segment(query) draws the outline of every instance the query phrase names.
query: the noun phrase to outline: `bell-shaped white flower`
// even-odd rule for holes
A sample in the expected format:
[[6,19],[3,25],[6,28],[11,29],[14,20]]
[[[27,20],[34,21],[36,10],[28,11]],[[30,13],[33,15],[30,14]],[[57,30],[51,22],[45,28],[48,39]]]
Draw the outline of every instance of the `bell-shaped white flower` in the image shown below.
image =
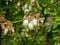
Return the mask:
[[33,22],[31,20],[29,24],[28,23],[28,28],[31,30],[33,30],[34,26],[33,27]]
[[23,12],[25,9],[23,5],[22,8]]
[[36,0],[31,0],[29,1],[34,2]]
[[25,13],[29,13],[29,9],[25,9],[24,11]]
[[6,5],[8,5],[8,1],[7,0]]
[[17,2],[17,6],[20,6],[20,2]]
[[37,19],[34,18],[33,21],[33,25],[36,26],[37,24]]
[[28,6],[27,5],[26,3],[24,7],[26,10]]
[[27,27],[29,22],[27,19],[23,21],[23,26]]
[[30,4],[29,9],[30,10],[32,10],[32,6]]
[[13,0],[9,0],[11,1]]

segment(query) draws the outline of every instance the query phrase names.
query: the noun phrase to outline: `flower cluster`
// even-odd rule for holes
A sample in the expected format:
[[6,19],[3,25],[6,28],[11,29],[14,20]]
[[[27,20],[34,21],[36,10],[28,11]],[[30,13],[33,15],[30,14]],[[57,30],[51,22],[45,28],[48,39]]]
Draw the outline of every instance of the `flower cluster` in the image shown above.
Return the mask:
[[4,30],[4,32],[5,36],[6,35],[10,29],[13,33],[14,31],[13,23],[5,18],[3,17],[1,17],[0,21],[2,29]]
[[32,5],[24,4],[26,5],[22,6],[22,9],[26,15],[27,14],[32,10]]
[[39,26],[43,23],[43,19],[41,18],[40,17],[40,13],[39,13],[32,15],[31,12],[29,16],[24,16],[23,26],[31,30],[35,29],[34,28],[34,27]]

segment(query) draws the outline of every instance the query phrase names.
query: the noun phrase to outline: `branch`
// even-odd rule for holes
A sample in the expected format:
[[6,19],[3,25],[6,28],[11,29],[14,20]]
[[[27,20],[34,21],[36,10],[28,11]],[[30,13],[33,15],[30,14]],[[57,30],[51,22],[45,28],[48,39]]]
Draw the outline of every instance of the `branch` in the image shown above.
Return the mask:
[[37,35],[39,31],[35,34],[35,36],[33,42],[30,44],[33,45],[36,39]]
[[35,41],[38,34],[42,29],[42,25],[39,30],[38,31],[38,32],[36,32],[32,43],[30,44],[33,45]]
[[[22,22],[24,20],[21,20],[12,22],[14,24],[15,23]],[[1,22],[0,24],[2,24]]]
[[39,2],[39,4],[43,9],[43,7]]
[[14,23],[22,22],[24,20],[21,20],[17,21],[12,22]]
[[53,4],[57,3],[59,1],[55,1],[55,2],[48,5],[44,7],[45,6],[42,6],[39,2],[39,5],[43,8],[45,8],[52,5]]

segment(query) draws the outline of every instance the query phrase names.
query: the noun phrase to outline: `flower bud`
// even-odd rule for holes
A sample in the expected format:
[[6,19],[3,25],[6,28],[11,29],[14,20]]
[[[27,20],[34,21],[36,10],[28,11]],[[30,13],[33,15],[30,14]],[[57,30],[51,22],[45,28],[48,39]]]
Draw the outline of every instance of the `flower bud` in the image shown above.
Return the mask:
[[34,14],[35,18],[37,18],[37,20],[40,16],[40,13],[36,13],[38,14]]
[[5,24],[3,22],[1,26],[2,26],[2,29],[5,29]]
[[6,5],[8,5],[8,1],[7,0]]
[[13,0],[9,0],[11,1]]
[[44,21],[44,18],[39,18],[38,21],[39,24],[42,25]]
[[34,2],[36,0],[31,0],[31,2]]
[[20,2],[17,2],[17,6],[20,6]]
[[31,12],[28,17],[27,17],[29,21],[32,21],[34,17]]
[[5,28],[4,32],[5,36],[8,32],[8,28]]
[[14,27],[11,27],[11,31],[14,32],[15,32],[14,29]]

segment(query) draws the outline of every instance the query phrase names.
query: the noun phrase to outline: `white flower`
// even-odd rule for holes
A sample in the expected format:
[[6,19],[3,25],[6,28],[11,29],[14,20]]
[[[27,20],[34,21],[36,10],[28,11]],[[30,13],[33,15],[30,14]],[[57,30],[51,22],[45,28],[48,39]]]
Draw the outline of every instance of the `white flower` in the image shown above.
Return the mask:
[[23,21],[23,26],[27,27],[29,22],[28,21],[27,19]]
[[17,6],[20,6],[20,2],[17,2]]
[[29,12],[29,9],[25,9],[24,12],[27,13]]
[[33,9],[32,8],[31,4],[29,7],[29,10]]
[[36,0],[31,0],[31,2],[34,2]]
[[5,3],[8,5],[8,2]]
[[33,25],[36,26],[37,24],[37,19],[34,18],[33,21]]
[[26,3],[24,7],[26,10],[28,6],[27,5]]
[[23,7],[22,5],[22,9],[23,11],[26,10],[28,6],[27,5],[26,3]]
[[34,27],[32,22],[31,21],[28,25],[28,28],[31,30],[33,30]]
[[11,1],[13,0],[9,0]]
[[25,9],[23,5],[22,8],[23,12]]

